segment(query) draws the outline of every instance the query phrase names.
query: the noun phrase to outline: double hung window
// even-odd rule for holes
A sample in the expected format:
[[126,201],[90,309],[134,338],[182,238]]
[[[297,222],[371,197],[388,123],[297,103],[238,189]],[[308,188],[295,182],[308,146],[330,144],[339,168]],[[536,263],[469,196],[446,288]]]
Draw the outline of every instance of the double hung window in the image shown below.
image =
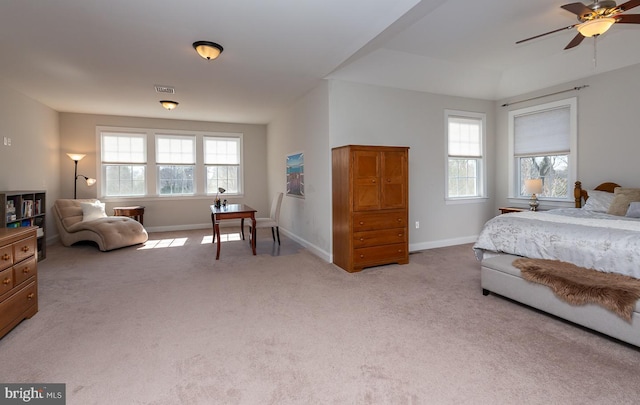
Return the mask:
[[512,155],[510,173],[512,177],[511,186],[511,195],[515,197],[527,197],[532,193],[525,188],[526,181],[532,179],[542,179],[542,192],[537,194],[539,197],[558,200],[570,199],[571,185],[575,178],[576,146],[577,142],[576,119],[576,99],[573,98],[509,112],[509,119],[510,139]]
[[97,132],[101,168],[98,180],[101,187],[100,197],[172,197],[216,195],[219,188],[224,188],[226,196],[237,196],[243,194],[243,133],[229,133],[142,129],[131,129],[111,127],[97,127]]
[[458,111],[446,110],[445,115],[447,139],[447,180],[446,187],[448,200],[458,200],[485,197],[484,177],[484,144],[485,114]]
[[146,134],[131,133],[103,132],[101,138],[101,149],[102,175],[104,179],[103,192],[105,196],[113,197],[120,196],[140,196],[146,194],[146,171],[147,163]]

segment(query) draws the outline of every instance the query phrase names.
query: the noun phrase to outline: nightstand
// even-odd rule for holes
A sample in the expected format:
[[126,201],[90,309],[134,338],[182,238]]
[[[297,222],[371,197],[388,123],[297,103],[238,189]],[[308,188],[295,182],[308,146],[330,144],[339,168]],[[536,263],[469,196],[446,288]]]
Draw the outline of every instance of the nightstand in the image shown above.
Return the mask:
[[502,214],[517,212],[528,211],[530,210],[528,208],[520,207],[502,207],[498,208],[501,213]]

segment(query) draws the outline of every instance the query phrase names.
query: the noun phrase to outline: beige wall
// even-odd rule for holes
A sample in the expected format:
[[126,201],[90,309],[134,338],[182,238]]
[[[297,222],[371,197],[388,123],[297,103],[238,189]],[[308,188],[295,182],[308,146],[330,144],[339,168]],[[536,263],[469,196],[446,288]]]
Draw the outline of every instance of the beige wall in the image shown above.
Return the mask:
[[[230,202],[240,202],[245,203],[258,210],[258,216],[269,216],[269,204],[266,157],[266,125],[237,124],[114,116],[66,113],[60,113],[60,148],[57,155],[61,162],[62,195],[66,198],[73,198],[73,163],[65,154],[70,152],[87,154],[78,164],[78,172],[84,175],[97,178],[99,168],[96,156],[97,144],[96,126],[103,126],[131,128],[161,129],[243,133],[244,178],[245,192],[243,197],[235,199],[229,198]],[[145,227],[151,231],[197,228],[211,226],[209,206],[212,202],[212,197],[197,197],[116,199],[105,199],[108,213],[111,214],[113,206],[138,204],[146,206],[144,221]],[[98,198],[99,187],[88,188],[84,182],[78,181],[78,198]]]
[[[59,167],[60,163],[59,150],[58,121],[58,113],[38,102],[0,84],[0,190],[5,191],[30,190],[45,190],[47,194],[47,212],[50,212],[51,204],[60,196]],[[48,214],[46,223],[47,229],[47,239],[57,233],[52,216]],[[4,137],[11,138],[11,146],[4,146]]]

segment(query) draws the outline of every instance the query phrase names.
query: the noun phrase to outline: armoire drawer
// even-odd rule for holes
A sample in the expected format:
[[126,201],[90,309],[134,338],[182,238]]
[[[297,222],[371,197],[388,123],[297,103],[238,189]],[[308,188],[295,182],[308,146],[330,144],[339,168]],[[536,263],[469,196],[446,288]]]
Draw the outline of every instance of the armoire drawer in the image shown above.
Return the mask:
[[13,246],[11,245],[8,245],[0,247],[0,270],[11,267],[13,264]]
[[355,213],[353,216],[353,231],[355,232],[380,229],[406,227],[406,211],[403,210],[399,211],[387,211],[372,213]]
[[405,228],[396,228],[392,229],[384,229],[369,231],[354,232],[354,237],[353,246],[356,248],[384,245],[399,243],[407,241],[406,230]]
[[386,245],[354,249],[354,253],[353,260],[354,266],[373,263],[391,263],[397,260],[406,259],[408,253],[407,252],[406,243],[397,243],[399,244]]
[[13,268],[8,268],[0,272],[0,297],[9,292],[14,286]]

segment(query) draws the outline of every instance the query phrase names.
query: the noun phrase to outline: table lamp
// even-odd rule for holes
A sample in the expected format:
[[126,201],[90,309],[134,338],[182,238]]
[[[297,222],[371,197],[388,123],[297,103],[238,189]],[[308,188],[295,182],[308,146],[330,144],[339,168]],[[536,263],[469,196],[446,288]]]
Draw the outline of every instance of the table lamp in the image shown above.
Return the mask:
[[525,182],[525,188],[527,193],[531,194],[530,202],[529,203],[531,211],[537,211],[539,204],[538,199],[536,194],[540,194],[543,190],[543,186],[542,179],[526,179]]

